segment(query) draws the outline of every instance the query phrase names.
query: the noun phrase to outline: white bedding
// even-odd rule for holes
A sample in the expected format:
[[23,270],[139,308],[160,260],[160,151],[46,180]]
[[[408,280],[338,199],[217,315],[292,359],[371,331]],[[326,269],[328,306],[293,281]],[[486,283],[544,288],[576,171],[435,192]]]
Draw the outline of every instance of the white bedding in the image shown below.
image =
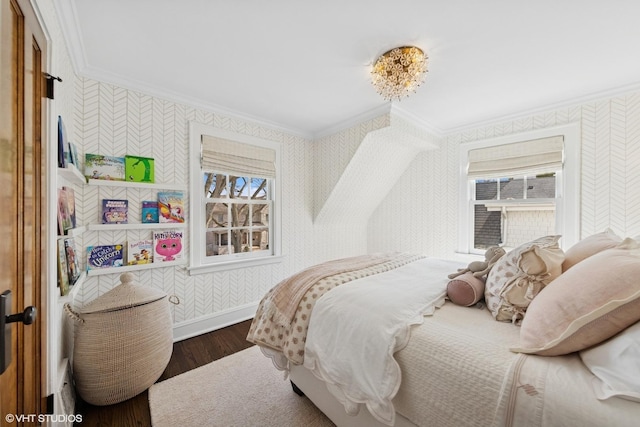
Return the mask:
[[361,403],[365,404],[375,418],[388,425],[394,425],[395,411],[392,401],[401,384],[401,370],[394,357],[395,353],[405,347],[409,338],[411,325],[423,323],[424,315],[433,314],[434,310],[445,302],[447,275],[459,267],[458,262],[429,258],[425,258],[390,271],[352,281],[328,292],[317,301],[311,315],[305,349],[304,366],[325,382],[332,393],[342,403],[349,414],[356,414]]

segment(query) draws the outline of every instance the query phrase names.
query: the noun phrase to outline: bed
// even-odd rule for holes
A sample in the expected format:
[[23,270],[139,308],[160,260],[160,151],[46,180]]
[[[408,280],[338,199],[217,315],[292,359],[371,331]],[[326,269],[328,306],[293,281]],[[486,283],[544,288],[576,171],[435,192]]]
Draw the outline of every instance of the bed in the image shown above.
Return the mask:
[[[465,266],[459,262],[403,253],[369,255],[336,260],[311,267],[286,279],[269,291],[261,301],[249,331],[248,340],[260,346],[264,354],[272,359],[276,367],[287,372],[296,391],[302,392],[338,426],[570,426],[637,425],[640,413],[640,389],[635,384],[603,388],[597,365],[613,353],[607,346],[620,347],[620,335],[635,333],[625,338],[632,350],[624,363],[608,363],[638,369],[640,329],[633,320],[615,318],[619,333],[600,340],[599,345],[557,356],[540,355],[566,349],[566,342],[544,347],[522,339],[521,332],[533,328],[525,322],[500,322],[486,305],[458,306],[447,299],[447,274]],[[631,296],[626,299],[617,294],[612,298],[624,301],[606,313],[606,318],[616,317],[620,311],[639,313],[640,287],[633,279],[621,287]],[[543,293],[555,297],[551,283],[574,279],[585,272],[576,267],[573,273],[558,273],[532,299],[530,309],[536,322],[553,321],[553,315],[538,320],[533,301],[544,301]],[[640,265],[640,249],[635,241],[618,250],[622,239],[614,239],[598,252],[623,251],[631,256],[630,269]],[[574,254],[583,261],[595,254],[592,241],[586,240]],[[580,332],[571,334],[571,342],[589,327],[577,325]],[[606,356],[593,354],[589,363],[589,352],[602,351]],[[517,251],[510,259],[521,261]],[[603,261],[611,266],[611,257]]]

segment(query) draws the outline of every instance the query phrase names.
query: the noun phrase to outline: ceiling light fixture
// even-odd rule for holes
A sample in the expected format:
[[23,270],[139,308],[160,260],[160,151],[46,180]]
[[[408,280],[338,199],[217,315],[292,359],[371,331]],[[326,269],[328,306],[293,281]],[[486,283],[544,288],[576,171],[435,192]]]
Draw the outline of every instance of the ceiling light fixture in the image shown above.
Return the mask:
[[377,59],[371,72],[372,78],[372,83],[378,92],[385,100],[400,99],[415,91],[420,84],[424,82],[424,76],[427,71],[427,56],[420,48],[413,46],[402,46],[390,50],[386,52]]

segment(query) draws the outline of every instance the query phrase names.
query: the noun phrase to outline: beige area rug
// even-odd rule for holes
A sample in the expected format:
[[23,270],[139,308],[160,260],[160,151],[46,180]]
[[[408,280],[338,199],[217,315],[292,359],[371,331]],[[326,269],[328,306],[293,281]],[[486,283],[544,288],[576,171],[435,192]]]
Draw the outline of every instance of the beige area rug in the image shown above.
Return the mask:
[[263,355],[257,345],[164,381],[154,384],[149,390],[149,400],[152,424],[155,427],[199,427],[203,426],[274,427],[314,427],[335,426],[332,422],[314,406],[307,397],[301,397],[294,393],[289,380],[285,380],[283,372],[276,369],[268,358]]

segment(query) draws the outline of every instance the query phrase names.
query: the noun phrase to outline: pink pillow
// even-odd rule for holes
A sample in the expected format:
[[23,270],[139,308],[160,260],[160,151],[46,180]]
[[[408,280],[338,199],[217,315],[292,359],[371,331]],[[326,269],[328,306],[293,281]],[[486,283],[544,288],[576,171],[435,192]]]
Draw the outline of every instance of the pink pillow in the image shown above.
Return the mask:
[[640,245],[632,239],[628,238],[615,248],[607,249],[592,256],[577,264],[545,287],[530,304],[520,329],[520,346],[511,351],[549,356],[561,355],[586,349],[603,341],[617,334],[640,319]]
[[454,304],[465,306],[471,306],[477,303],[484,296],[485,284],[484,280],[476,277],[471,272],[467,272],[449,281],[447,285],[447,296]]
[[604,232],[598,233],[588,237],[575,244],[565,252],[565,259],[562,265],[562,271],[565,272],[574,265],[591,256],[606,249],[612,248],[618,245],[622,242],[622,238],[616,235],[611,229],[607,228]]

